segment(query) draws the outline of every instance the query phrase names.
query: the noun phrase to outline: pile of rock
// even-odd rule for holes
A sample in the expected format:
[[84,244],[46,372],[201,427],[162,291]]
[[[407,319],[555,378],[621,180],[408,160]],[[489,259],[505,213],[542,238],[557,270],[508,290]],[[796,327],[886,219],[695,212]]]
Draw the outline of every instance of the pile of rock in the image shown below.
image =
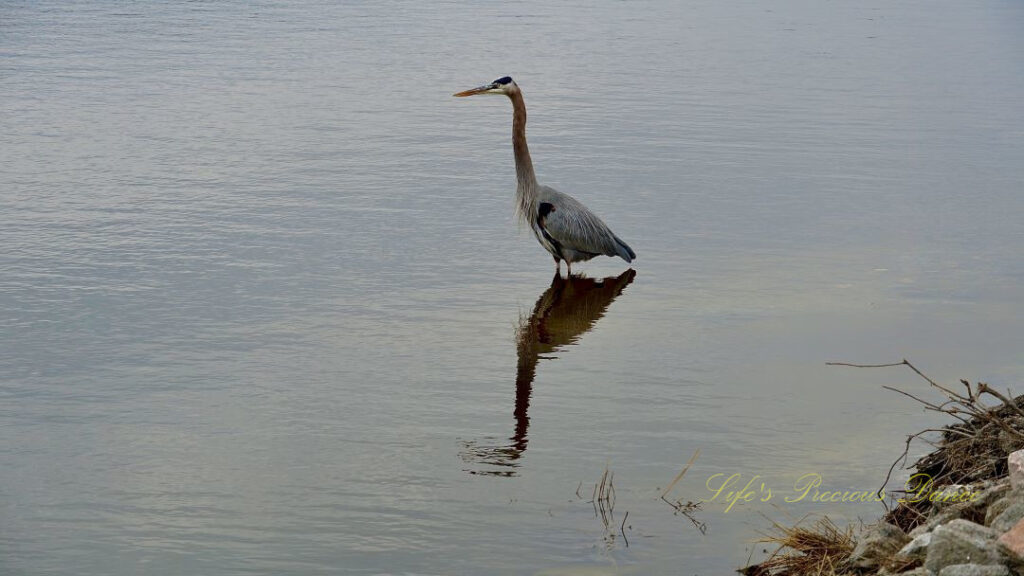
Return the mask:
[[944,491],[966,492],[974,495],[969,499],[953,502],[939,498],[934,501],[927,515],[927,519],[907,534],[895,525],[884,523],[872,526],[860,534],[857,545],[848,561],[851,571],[863,574],[922,576],[1001,576],[1024,575],[1024,449],[1008,455],[1009,477],[968,486],[948,486]]

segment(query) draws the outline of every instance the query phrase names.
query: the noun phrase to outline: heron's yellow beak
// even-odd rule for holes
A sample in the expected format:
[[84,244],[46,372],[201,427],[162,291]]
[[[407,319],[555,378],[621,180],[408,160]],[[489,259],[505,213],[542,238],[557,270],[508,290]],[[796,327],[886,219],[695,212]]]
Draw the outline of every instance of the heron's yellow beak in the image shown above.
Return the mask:
[[497,85],[493,83],[468,90],[467,90],[453,94],[453,96],[458,97],[465,97],[480,94],[486,93],[490,90],[494,89]]

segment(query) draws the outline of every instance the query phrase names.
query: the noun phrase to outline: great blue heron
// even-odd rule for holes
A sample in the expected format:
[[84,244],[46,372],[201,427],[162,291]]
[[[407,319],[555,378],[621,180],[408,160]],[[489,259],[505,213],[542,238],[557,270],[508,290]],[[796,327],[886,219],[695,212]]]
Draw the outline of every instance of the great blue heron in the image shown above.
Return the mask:
[[556,263],[556,272],[560,272],[560,261],[566,261],[570,276],[572,262],[585,261],[599,255],[618,256],[629,262],[636,257],[635,253],[624,241],[617,237],[603,221],[576,199],[547,186],[538,184],[527,145],[525,131],[527,115],[521,90],[511,77],[506,76],[486,85],[454,94],[457,98],[480,94],[498,94],[507,96],[513,103],[513,129],[512,138],[517,177],[516,206],[517,216],[525,223],[529,224],[539,242],[553,257]]

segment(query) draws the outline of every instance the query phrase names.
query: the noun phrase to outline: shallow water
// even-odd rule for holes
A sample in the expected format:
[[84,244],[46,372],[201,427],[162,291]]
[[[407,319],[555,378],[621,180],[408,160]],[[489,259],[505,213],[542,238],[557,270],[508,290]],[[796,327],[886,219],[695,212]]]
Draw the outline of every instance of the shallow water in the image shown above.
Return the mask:
[[[935,378],[984,380],[1003,388],[1022,382],[1024,114],[1023,6],[1009,1],[866,4],[785,1],[781,3],[658,2],[583,4],[246,3],[7,2],[0,10],[0,190],[0,572],[7,574],[337,574],[720,573],[744,563],[767,519],[821,512],[848,519],[878,516],[878,504],[784,503],[783,497],[802,473],[821,473],[826,489],[875,490],[910,432],[943,423],[880,384],[928,393],[910,371],[826,368],[826,360],[885,362],[908,358]],[[555,280],[549,256],[511,219],[514,174],[509,142],[510,106],[500,98],[453,99],[450,94],[510,73],[522,87],[530,112],[529,139],[541,182],[573,194],[600,214],[640,255],[632,265],[603,258],[576,267],[589,279]],[[767,503],[706,502],[696,516],[706,534],[657,498],[697,448],[702,452],[671,498],[708,501],[707,481],[717,474],[759,475],[777,494]],[[608,523],[588,500],[607,466],[617,496]]]

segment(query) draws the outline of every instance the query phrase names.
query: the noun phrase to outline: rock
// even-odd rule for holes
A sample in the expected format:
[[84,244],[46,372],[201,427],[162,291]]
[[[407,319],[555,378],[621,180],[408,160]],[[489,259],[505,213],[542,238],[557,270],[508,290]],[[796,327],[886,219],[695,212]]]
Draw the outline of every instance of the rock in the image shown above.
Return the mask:
[[990,505],[985,514],[984,524],[990,527],[993,521],[1005,510],[1015,503],[1014,499],[1010,497],[1005,497],[997,500]]
[[1010,571],[1006,566],[1000,565],[959,564],[951,565],[944,568],[939,572],[939,576],[1010,576]]
[[935,489],[933,493],[928,494],[928,498],[933,512],[947,509],[953,507],[963,510],[972,507],[977,499],[984,493],[984,488],[974,486],[967,484],[953,484],[944,486],[940,489]]
[[937,526],[945,524],[951,521],[962,517],[964,511],[963,507],[951,506],[931,516],[925,523],[914,528],[909,534],[910,537],[916,537],[924,533],[931,532]]
[[932,538],[926,554],[925,567],[930,571],[937,574],[944,568],[952,565],[969,563],[986,565],[997,564],[1001,562],[1003,555],[996,540],[998,535],[994,530],[963,519],[955,519],[944,525],[937,526],[932,533]]
[[1000,482],[985,481],[970,485],[948,485],[937,491],[933,498],[929,496],[932,501],[930,516],[935,519],[940,514],[944,514],[935,522],[929,522],[930,527],[946,522],[950,519],[957,517],[972,519],[980,519],[991,505],[1009,493],[1011,489],[1008,479]]
[[859,568],[867,569],[876,568],[902,548],[911,539],[899,528],[889,523],[880,523],[869,527],[860,535],[859,540],[849,560],[852,565]]
[[1024,488],[1024,450],[1019,450],[1010,454],[1007,459],[1010,482],[1013,488]]
[[899,575],[902,576],[935,576],[922,566],[908,571],[900,572]]
[[924,560],[927,553],[927,549],[931,542],[932,536],[932,532],[925,532],[915,537],[898,552],[899,556],[909,559],[915,559]]
[[[998,437],[999,449],[1008,454],[1013,452],[1022,448],[1021,438],[1015,434],[1011,434],[1005,430],[1000,430]],[[1020,422],[1019,418],[1016,422]]]
[[1024,516],[1024,501],[1015,501],[1010,504],[991,521],[990,527],[1000,533],[1006,532],[1014,527]]
[[909,532],[907,535],[913,539],[923,534],[928,533],[932,530],[933,526],[929,526],[926,524],[921,524],[916,527]]
[[983,487],[975,487],[979,491],[976,497],[970,501],[970,507],[976,510],[983,510],[989,507],[997,500],[1007,495],[1010,491],[1011,487],[1008,481],[1007,480]]
[[1012,505],[1018,503],[1024,503],[1024,489],[1012,489],[1005,492],[1001,497],[997,499],[988,506],[985,515],[985,521],[986,525],[991,526],[992,522],[1003,512]]
[[1001,535],[998,540],[1006,549],[1015,555],[1020,559],[1024,559],[1024,520],[1021,520],[1008,531]]

